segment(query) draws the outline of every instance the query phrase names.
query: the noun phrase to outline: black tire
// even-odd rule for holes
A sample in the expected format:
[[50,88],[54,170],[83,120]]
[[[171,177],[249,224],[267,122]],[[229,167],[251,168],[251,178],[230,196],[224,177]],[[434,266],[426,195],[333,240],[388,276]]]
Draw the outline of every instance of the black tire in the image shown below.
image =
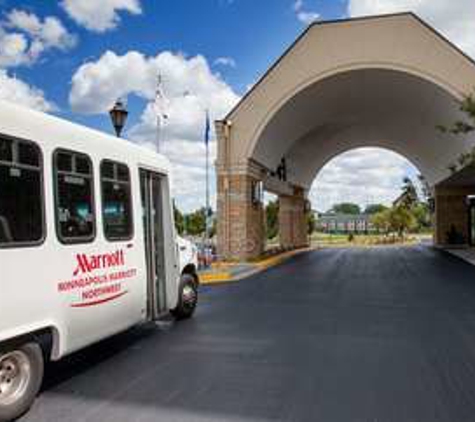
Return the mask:
[[179,294],[177,307],[171,312],[174,317],[179,320],[187,319],[192,317],[195,311],[198,301],[198,285],[196,279],[193,275],[185,274],[181,277],[178,294]]
[[[43,352],[39,344],[35,342],[27,342],[13,347],[5,348],[0,348],[0,375],[2,378],[0,381],[0,386],[4,391],[0,393],[0,422],[9,422],[19,417],[29,410],[35,399],[40,389],[42,383],[44,372],[44,361]],[[17,367],[13,366],[15,362],[19,363]]]

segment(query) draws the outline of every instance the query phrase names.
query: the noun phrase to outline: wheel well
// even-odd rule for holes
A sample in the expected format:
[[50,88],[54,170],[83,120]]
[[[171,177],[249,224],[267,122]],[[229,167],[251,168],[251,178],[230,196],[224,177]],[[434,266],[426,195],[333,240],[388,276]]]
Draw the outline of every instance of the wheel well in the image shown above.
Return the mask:
[[0,344],[0,348],[3,347],[9,348],[26,342],[33,341],[37,342],[40,346],[43,352],[44,357],[46,361],[52,360],[57,353],[59,345],[59,336],[57,330],[53,327],[50,327],[38,330],[18,336],[14,338],[5,341]]
[[182,273],[181,275],[187,274],[192,276],[199,285],[199,278],[197,273],[197,269],[195,265],[196,264],[187,264],[182,271]]
[[187,264],[182,271],[182,274],[196,275],[197,270],[195,265],[193,264]]

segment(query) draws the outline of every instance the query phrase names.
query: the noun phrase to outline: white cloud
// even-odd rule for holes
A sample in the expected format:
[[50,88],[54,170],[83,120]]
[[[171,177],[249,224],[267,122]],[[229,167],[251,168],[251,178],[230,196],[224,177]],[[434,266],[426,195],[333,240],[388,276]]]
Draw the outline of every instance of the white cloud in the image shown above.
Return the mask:
[[73,47],[76,42],[76,37],[68,32],[67,30],[56,17],[49,16],[42,20],[32,13],[15,9],[7,14],[6,19],[0,26],[0,67],[13,67],[23,65],[30,65],[38,60],[43,53],[53,49],[66,50]]
[[15,77],[9,75],[6,69],[20,66],[31,65],[38,61],[47,51],[55,49],[64,51],[73,47],[77,40],[75,36],[68,32],[59,19],[52,16],[48,16],[42,19],[32,13],[18,9],[14,9],[5,15],[4,21],[0,23],[0,98],[18,104],[41,111],[53,111],[56,107],[46,99],[43,91]]
[[43,91],[33,87],[22,81],[14,77],[9,76],[6,71],[0,69],[0,99],[6,100],[23,106],[41,111],[51,111],[55,109],[54,105],[46,100]]
[[[176,199],[178,207],[186,213],[199,208],[205,206],[206,177],[205,162],[205,156],[206,152],[204,142],[196,142],[196,140],[186,140],[172,138],[166,133],[160,151],[170,159],[172,166],[172,192]],[[217,146],[217,142],[213,139],[210,143],[210,174],[211,204],[214,209],[216,198],[216,183],[214,167],[214,161],[216,156]],[[155,142],[140,142],[140,144],[152,150],[155,150]],[[153,132],[150,132],[152,138],[148,138],[153,140]]]
[[305,5],[303,0],[295,0],[293,7],[295,13],[298,20],[303,23],[307,25],[308,25],[319,19],[321,17],[319,13],[312,11],[307,10],[305,9]]
[[218,57],[214,62],[215,65],[227,66],[232,68],[236,68],[236,61],[231,57]]
[[351,17],[378,14],[393,13],[411,11],[417,14],[440,31],[452,41],[469,54],[475,57],[475,1],[471,0],[364,0],[349,0],[348,8],[348,12]]
[[[108,50],[97,61],[86,63],[79,68],[73,76],[70,102],[73,110],[84,113],[105,113],[118,97],[133,95],[146,101],[146,105],[138,123],[128,131],[128,136],[136,142],[153,148],[156,140],[156,114],[154,103],[158,73],[162,75],[163,89],[166,99],[166,113],[169,117],[162,131],[162,151],[171,159],[174,168],[175,190],[179,205],[187,210],[204,205],[199,193],[204,191],[204,183],[205,171],[204,167],[205,151],[204,144],[205,110],[209,110],[211,120],[224,117],[239,98],[229,86],[216,74],[212,72],[206,59],[202,56],[188,57],[167,51],[150,58],[134,50],[121,56]],[[216,145],[214,138],[211,143],[211,167],[215,159]]]
[[185,128],[191,125],[196,120],[198,110],[208,108],[219,116],[229,109],[229,105],[235,103],[238,97],[226,83],[217,75],[212,73],[207,61],[202,55],[188,58],[183,55],[165,51],[153,57],[148,57],[136,51],[131,51],[121,56],[111,51],[107,51],[96,61],[83,64],[73,75],[70,96],[70,103],[74,111],[85,113],[99,113],[107,111],[117,97],[121,97],[132,94],[150,101],[154,99],[156,90],[157,76],[162,75],[165,94],[169,99],[170,114],[175,114],[175,121]]
[[403,178],[408,175],[413,176],[418,173],[417,169],[405,158],[394,152],[378,148],[359,148],[340,155],[329,162],[319,173],[311,188],[310,195],[314,209],[321,211],[328,211],[335,203],[348,202],[354,202],[364,207],[369,204],[378,203],[389,205],[399,196]]
[[131,14],[137,15],[142,13],[141,5],[139,0],[64,0],[60,3],[70,17],[79,24],[92,31],[99,32],[104,32],[116,28],[120,21],[119,12],[127,12]]
[[30,58],[28,53],[29,45],[28,41],[25,35],[18,33],[7,33],[4,29],[0,27],[0,67],[11,67],[26,64],[30,62]]
[[7,26],[24,32],[31,37],[31,54],[36,57],[43,51],[47,49],[56,48],[62,50],[66,50],[73,47],[76,43],[76,37],[70,34],[57,17],[48,16],[42,22],[36,15],[20,10],[13,10],[8,15]]

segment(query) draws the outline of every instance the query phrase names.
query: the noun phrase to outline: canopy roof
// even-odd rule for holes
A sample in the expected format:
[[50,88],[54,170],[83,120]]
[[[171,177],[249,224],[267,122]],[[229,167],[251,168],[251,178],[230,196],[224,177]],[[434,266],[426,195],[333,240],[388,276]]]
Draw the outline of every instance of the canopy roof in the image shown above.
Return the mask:
[[[437,130],[436,125],[448,124],[461,117],[458,102],[475,87],[475,63],[463,53],[416,16],[409,13],[313,24],[302,35],[262,78],[227,117],[230,127],[230,141],[226,159],[232,165],[240,165],[252,161],[271,171],[275,170],[285,157],[288,179],[292,184],[308,188],[321,168],[334,156],[356,147],[373,146],[387,148],[403,155],[419,168],[430,184],[435,184],[449,176],[447,167],[461,153],[474,144],[475,139],[459,137],[450,138]],[[224,158],[221,151],[218,162]]]

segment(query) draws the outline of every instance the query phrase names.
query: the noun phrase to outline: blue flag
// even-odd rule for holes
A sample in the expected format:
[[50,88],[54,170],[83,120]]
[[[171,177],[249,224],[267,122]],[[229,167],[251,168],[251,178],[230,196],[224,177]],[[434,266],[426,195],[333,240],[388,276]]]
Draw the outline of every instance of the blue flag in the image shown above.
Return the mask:
[[210,122],[209,112],[207,110],[206,114],[206,118],[205,135],[205,144],[208,145],[210,140],[211,127]]

